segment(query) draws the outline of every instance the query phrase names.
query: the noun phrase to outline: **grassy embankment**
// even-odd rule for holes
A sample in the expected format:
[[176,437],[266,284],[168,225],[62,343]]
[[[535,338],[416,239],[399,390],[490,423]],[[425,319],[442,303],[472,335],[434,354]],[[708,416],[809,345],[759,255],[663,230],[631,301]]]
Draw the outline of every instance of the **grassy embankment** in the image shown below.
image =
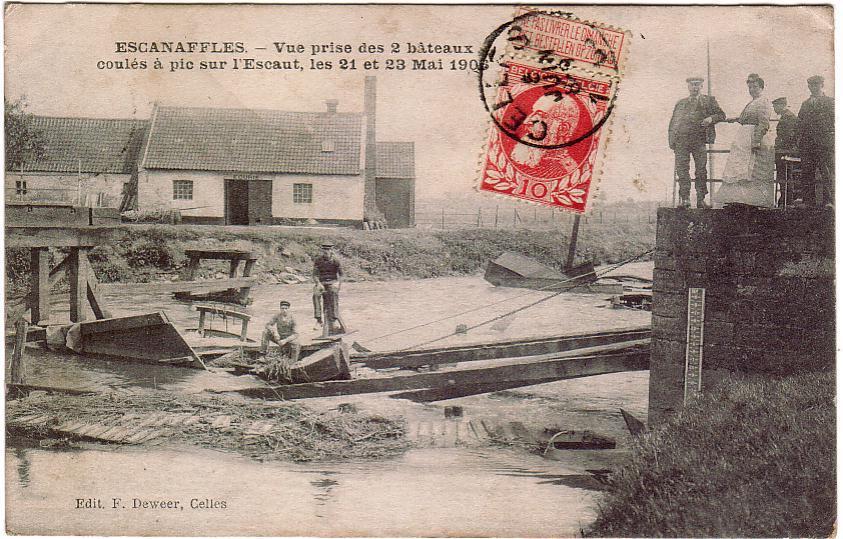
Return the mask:
[[598,537],[666,536],[673,537],[826,537],[831,535],[836,518],[835,492],[836,478],[835,443],[835,381],[833,373],[810,373],[781,378],[762,377],[730,378],[692,405],[665,427],[645,435],[638,440],[629,464],[614,474],[611,486],[600,504],[598,518],[586,535]]
[[[473,274],[485,267],[488,260],[510,250],[531,256],[542,262],[558,267],[567,255],[568,231],[513,229],[424,230],[417,229],[366,231],[346,229],[297,229],[293,228],[148,225],[135,225],[103,233],[102,244],[91,250],[90,259],[97,277],[101,282],[146,282],[176,279],[185,263],[184,249],[198,247],[237,248],[257,251],[260,256],[253,274],[263,282],[280,282],[279,276],[286,266],[306,275],[311,271],[311,259],[319,250],[319,243],[326,238],[334,241],[348,280],[375,280],[399,278],[421,278]],[[578,253],[580,259],[588,258],[604,263],[617,262],[652,248],[655,241],[655,225],[644,223],[614,223],[610,224],[587,224],[581,229]],[[29,253],[25,250],[7,249],[7,277],[12,293],[19,293],[28,286]],[[224,263],[203,263],[203,278],[228,271]],[[53,253],[53,259],[59,259],[61,253]]]

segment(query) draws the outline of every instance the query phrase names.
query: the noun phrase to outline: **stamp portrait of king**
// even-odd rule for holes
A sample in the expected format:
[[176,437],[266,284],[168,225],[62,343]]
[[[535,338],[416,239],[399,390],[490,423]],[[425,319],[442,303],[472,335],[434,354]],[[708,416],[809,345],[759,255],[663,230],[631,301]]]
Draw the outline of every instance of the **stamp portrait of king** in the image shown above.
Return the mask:
[[585,210],[601,139],[601,129],[609,110],[611,83],[581,76],[553,74],[527,65],[509,63],[505,76],[505,83],[500,88],[492,116],[494,127],[490,132],[482,173],[480,190],[489,191],[581,213]]

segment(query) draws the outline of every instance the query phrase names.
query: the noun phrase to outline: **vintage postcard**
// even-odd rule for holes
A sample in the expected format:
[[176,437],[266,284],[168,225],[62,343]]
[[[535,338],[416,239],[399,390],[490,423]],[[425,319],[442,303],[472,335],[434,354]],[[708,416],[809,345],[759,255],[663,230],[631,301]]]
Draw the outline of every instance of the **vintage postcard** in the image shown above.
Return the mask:
[[4,4],[5,202],[5,532],[16,535],[402,537],[828,536],[836,532],[835,404],[834,14],[831,6],[106,4]]

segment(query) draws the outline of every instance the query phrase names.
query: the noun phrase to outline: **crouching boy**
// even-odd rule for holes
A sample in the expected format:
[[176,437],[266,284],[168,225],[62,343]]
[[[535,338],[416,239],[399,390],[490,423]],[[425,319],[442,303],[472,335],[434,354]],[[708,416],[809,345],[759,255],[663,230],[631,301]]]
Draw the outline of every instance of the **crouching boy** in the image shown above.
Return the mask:
[[290,312],[290,302],[283,300],[279,304],[279,313],[275,314],[266,325],[261,338],[261,353],[266,354],[268,347],[270,341],[276,343],[283,354],[291,358],[291,362],[299,361],[300,347],[296,330],[296,323]]

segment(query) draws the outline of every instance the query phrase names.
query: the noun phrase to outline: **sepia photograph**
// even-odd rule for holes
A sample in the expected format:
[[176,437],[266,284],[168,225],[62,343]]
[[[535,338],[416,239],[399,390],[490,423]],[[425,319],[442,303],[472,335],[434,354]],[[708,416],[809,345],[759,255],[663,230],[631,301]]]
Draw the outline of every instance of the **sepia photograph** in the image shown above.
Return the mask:
[[10,535],[381,537],[822,537],[837,534],[836,393],[834,10],[831,5],[573,5],[52,3],[6,2],[4,6],[5,532]]

